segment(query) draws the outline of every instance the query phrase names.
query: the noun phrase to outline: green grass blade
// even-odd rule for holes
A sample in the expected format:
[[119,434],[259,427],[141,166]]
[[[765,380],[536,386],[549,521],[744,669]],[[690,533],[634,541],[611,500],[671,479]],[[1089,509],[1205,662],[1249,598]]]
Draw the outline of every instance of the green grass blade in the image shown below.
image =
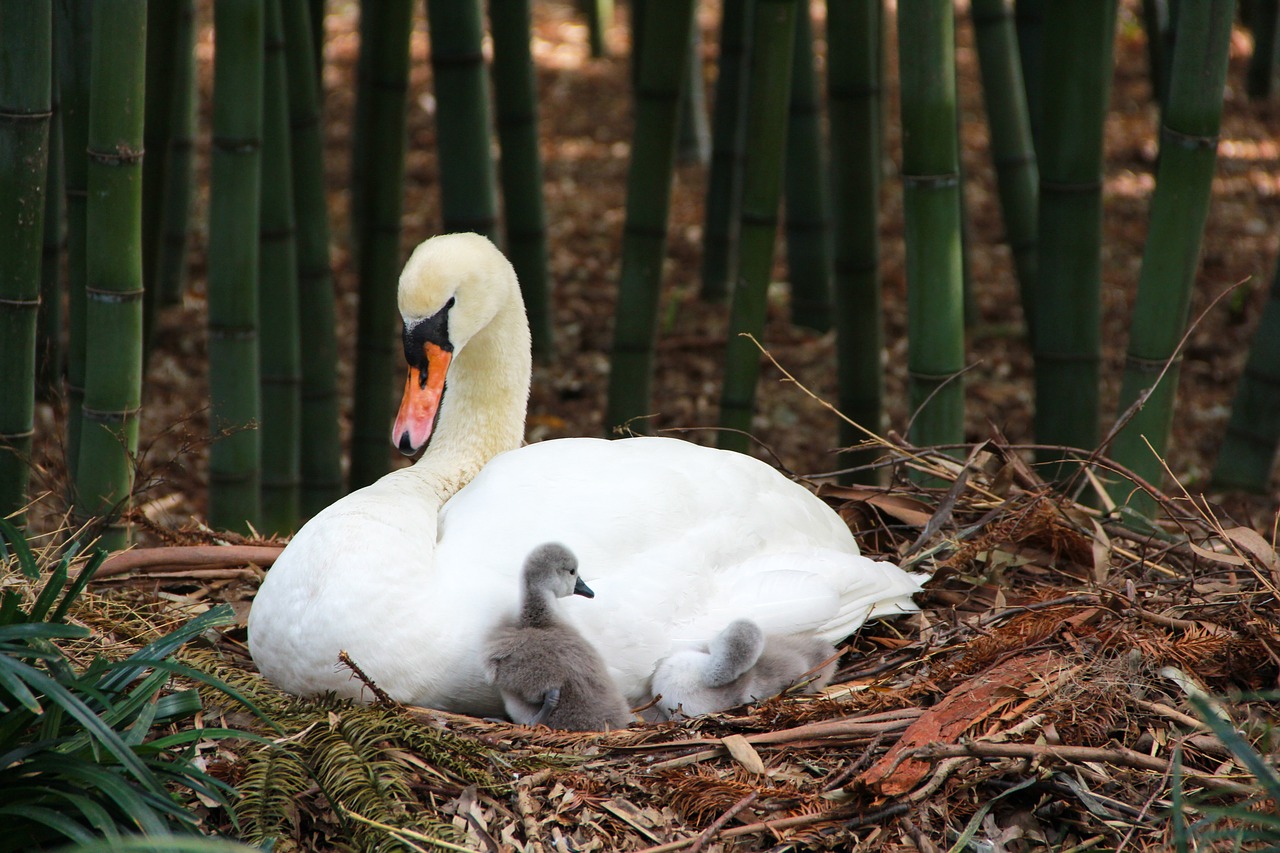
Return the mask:
[[[11,672],[6,670],[0,670],[0,687],[11,697],[34,714],[43,714],[43,708],[36,697],[21,679]],[[0,710],[6,713],[10,711],[10,706],[0,699]]]
[[[21,640],[42,639],[81,639],[89,636],[90,630],[82,626],[44,623],[22,623],[18,624],[0,626],[0,644]],[[62,656],[55,648],[53,651],[32,651],[33,656],[46,657],[52,655]]]
[[198,691],[193,688],[179,691],[161,696],[156,700],[154,716],[157,721],[164,721],[172,719],[184,719],[202,710],[203,703]]
[[52,607],[55,601],[66,585],[67,578],[66,567],[59,564],[50,574],[41,593],[31,608],[29,617],[32,622],[44,622],[46,616]]
[[102,689],[118,690],[133,680],[140,672],[151,668],[171,655],[187,642],[210,628],[229,623],[234,620],[234,614],[230,604],[221,604],[198,616],[169,634],[153,642],[136,652],[124,661],[112,664],[113,674],[103,680]]
[[95,841],[95,835],[60,811],[27,803],[21,806],[7,807],[0,807],[0,818],[10,816],[14,819],[21,819],[41,825],[76,843],[83,844]]
[[1182,765],[1182,751],[1180,745],[1174,751],[1171,775],[1171,839],[1175,853],[1189,853],[1189,834],[1185,815],[1184,782],[1185,778]]
[[35,580],[39,578],[40,571],[37,563],[22,532],[7,519],[0,517],[0,558],[7,559],[11,553],[17,558],[21,571],[28,579]]
[[157,785],[151,773],[114,731],[81,700],[60,683],[34,668],[0,656],[0,667],[5,667],[20,677],[29,685],[41,689],[48,698],[81,723],[96,743],[100,744],[124,766],[144,787],[156,789]]
[[1225,720],[1220,716],[1207,698],[1199,695],[1191,694],[1187,697],[1197,712],[1214,733],[1222,742],[1258,780],[1267,794],[1276,804],[1280,806],[1280,775],[1268,765],[1261,755]]
[[[107,551],[99,549],[72,582],[53,614],[49,617],[50,621],[61,621],[72,603],[78,598],[107,557]],[[69,562],[79,550],[79,542],[73,542],[64,560]]]

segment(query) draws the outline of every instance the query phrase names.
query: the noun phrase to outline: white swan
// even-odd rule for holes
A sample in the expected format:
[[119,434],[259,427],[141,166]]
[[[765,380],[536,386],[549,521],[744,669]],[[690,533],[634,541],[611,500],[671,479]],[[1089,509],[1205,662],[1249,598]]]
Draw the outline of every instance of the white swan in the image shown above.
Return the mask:
[[364,687],[336,662],[344,649],[385,692],[403,702],[490,716],[503,712],[498,692],[485,679],[483,653],[486,636],[518,612],[522,559],[539,543],[558,540],[573,550],[597,599],[565,602],[564,614],[601,653],[628,701],[641,705],[657,661],[680,648],[704,648],[724,625],[749,617],[769,633],[812,631],[833,642],[847,636],[869,616],[910,611],[918,581],[892,564],[862,558],[848,527],[818,498],[756,458],[666,438],[552,440],[520,448],[531,373],[529,329],[512,267],[490,242],[475,234],[454,234],[429,239],[416,249],[401,275],[398,295],[410,372],[392,440],[408,453],[431,442],[421,460],[333,503],[301,528],[267,574],[249,615],[249,647],[261,673],[287,692],[364,697]]

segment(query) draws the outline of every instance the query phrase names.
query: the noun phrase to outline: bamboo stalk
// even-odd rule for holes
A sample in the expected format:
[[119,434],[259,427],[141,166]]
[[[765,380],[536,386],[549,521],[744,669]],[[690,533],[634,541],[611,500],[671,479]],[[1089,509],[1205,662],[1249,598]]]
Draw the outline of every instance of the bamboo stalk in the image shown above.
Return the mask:
[[802,4],[796,19],[784,176],[785,200],[786,251],[791,293],[791,319],[793,323],[820,331],[829,330],[832,324],[832,303],[833,253],[829,194],[829,178],[823,142],[821,114],[814,63],[813,29],[807,2]]
[[112,14],[94,16],[91,55],[91,98],[89,116],[86,230],[86,294],[85,339],[87,359],[74,513],[80,523],[94,517],[106,522],[100,538],[101,546],[116,550],[128,542],[128,532],[118,514],[129,502],[135,470],[143,365],[142,176],[147,0],[122,0],[112,5]]
[[1260,100],[1270,97],[1274,87],[1277,36],[1280,31],[1280,3],[1275,0],[1260,0],[1252,6],[1249,27],[1255,41],[1246,72],[1246,91],[1251,99]]
[[0,4],[0,127],[0,217],[0,331],[0,471],[0,518],[22,510],[26,503],[34,422],[38,307],[40,300],[48,142],[52,105],[52,11],[48,4],[8,0]]
[[1034,147],[1038,152],[1043,122],[1043,110],[1045,22],[1046,6],[1050,0],[1015,0],[1015,27],[1029,121]]
[[719,424],[726,429],[718,437],[719,447],[747,452],[760,368],[760,353],[752,338],[762,340],[767,311],[767,293],[772,271],[788,128],[786,118],[791,95],[790,77],[793,68],[794,32],[799,3],[794,0],[757,0],[752,34],[750,86],[746,118],[746,136],[749,140],[744,167],[738,265],[740,281],[732,293]]
[[534,358],[548,362],[554,354],[554,345],[545,207],[543,195],[543,168],[540,154],[536,80],[530,48],[530,0],[489,0],[490,25],[493,42],[493,81],[497,129],[501,152],[499,173],[504,204],[507,254],[517,274],[530,323]]
[[327,203],[323,129],[321,119],[312,23],[300,3],[284,2],[285,54],[288,78],[294,213],[296,225],[299,302],[308,319],[305,341],[306,356],[301,363],[301,483],[300,510],[303,518],[312,516],[343,495],[340,407],[337,386],[336,302],[330,255],[330,233]]
[[696,17],[690,31],[689,51],[690,56],[686,71],[687,78],[682,87],[681,110],[677,148],[677,162],[686,165],[705,165],[710,159],[711,139],[706,98],[706,87],[703,69],[701,29]]
[[903,180],[908,308],[908,363],[910,404],[913,415],[909,436],[914,446],[952,445],[963,439],[964,394],[962,382],[956,379],[964,364],[963,280],[961,258],[961,212],[954,53],[954,8],[948,0],[901,0],[898,7],[899,65],[903,135]]
[[[374,481],[388,470],[391,461],[388,440],[391,430],[395,376],[399,350],[395,286],[401,265],[400,232],[404,171],[406,97],[409,68],[409,47],[413,4],[407,0],[362,5],[361,64],[366,71],[357,96],[357,115],[369,130],[356,147],[353,178],[359,190],[352,199],[361,206],[354,214],[359,230],[355,242],[360,285],[355,382],[352,423],[350,487],[354,489]],[[376,16],[363,17],[377,8]]]
[[[1039,140],[1040,202],[1038,226],[1039,260],[1032,319],[1035,363],[1036,436],[1038,444],[1093,449],[1099,441],[1099,370],[1100,366],[1103,125],[1109,96],[1116,11],[1115,0],[1050,0],[1045,11],[1044,128]],[[1058,461],[1063,455],[1049,449],[1037,452],[1040,462]],[[1046,474],[1048,482],[1063,476],[1060,468]]]
[[1268,298],[1255,332],[1246,364],[1237,386],[1230,417],[1213,473],[1215,485],[1263,493],[1267,491],[1280,440],[1280,263],[1271,284]]
[[280,0],[269,0],[265,10],[263,133],[262,160],[263,180],[260,198],[258,326],[263,331],[259,352],[259,377],[261,401],[260,437],[262,453],[260,531],[269,535],[290,533],[297,527],[300,511],[301,362],[298,271],[289,113],[288,78],[285,61],[285,39]]
[[[36,397],[49,401],[61,401],[65,353],[63,342],[64,310],[63,305],[63,255],[66,248],[66,232],[64,166],[65,156],[58,82],[55,73],[51,82],[51,114],[49,126],[42,255],[40,274],[40,305],[38,311],[36,365]],[[55,61],[58,50],[54,46]]]
[[1013,20],[1012,0],[973,0],[971,10],[991,141],[990,146],[995,167],[1006,240],[1010,248],[1019,285],[1024,318],[1032,317],[1037,257],[1038,171],[1026,101],[1026,95]]
[[168,0],[148,0],[146,43],[145,95],[144,150],[149,153],[142,162],[142,221],[144,365],[152,343],[160,302],[156,278],[161,237],[169,154],[168,143],[177,119],[174,115],[177,64],[188,57],[179,55],[176,40],[181,4]]
[[[693,24],[694,3],[690,0],[650,0],[645,5],[635,95],[635,121],[627,185],[626,211],[605,424],[607,430],[622,426],[648,413],[658,308],[677,136],[680,88],[686,74],[688,29]],[[666,45],[681,45],[678,51],[666,51]]]
[[719,301],[726,298],[736,277],[736,260],[741,197],[742,166],[745,142],[745,102],[748,85],[750,32],[755,0],[725,0],[722,7],[717,80],[712,118],[712,147],[705,210],[700,298],[710,301]]
[[55,4],[57,69],[64,149],[64,179],[67,231],[66,271],[68,296],[67,305],[66,421],[67,425],[66,456],[69,478],[74,485],[78,466],[86,357],[85,346],[85,211],[87,199],[87,158],[83,153],[88,147],[90,25],[92,4],[88,0],[67,0]]
[[214,90],[208,260],[209,377],[211,396],[211,428],[216,439],[210,448],[209,521],[214,528],[240,529],[257,524],[260,514],[261,438],[254,426],[260,417],[258,311],[259,257],[259,207],[262,135],[264,8],[258,0],[219,0],[214,9],[215,45]]
[[581,4],[586,16],[589,37],[590,53],[593,58],[602,58],[607,56],[609,52],[606,37],[607,31],[612,23],[613,13],[613,0],[581,0]]
[[[1164,110],[1159,162],[1119,404],[1122,413],[1144,397],[1145,402],[1115,436],[1111,456],[1151,482],[1160,482],[1163,468],[1160,458],[1168,445],[1179,373],[1178,348],[1185,332],[1211,195],[1235,0],[1182,0],[1179,27],[1197,37],[1178,39],[1170,63],[1168,99]],[[1169,359],[1175,360],[1162,379],[1156,379]],[[1153,505],[1140,506],[1149,512]]]
[[490,101],[483,49],[483,16],[480,0],[427,0],[427,12],[432,42],[431,58],[437,106],[437,136],[444,232],[473,232],[485,235],[496,243],[499,239],[495,165],[492,156]]
[[[325,0],[309,0],[306,17],[310,32],[308,42],[312,47],[311,54],[315,77],[314,81],[317,91],[323,90],[323,81],[325,30],[326,6]],[[285,19],[287,23],[294,14],[294,9],[284,8]]]
[[166,159],[159,240],[156,249],[154,283],[158,305],[164,307],[181,304],[187,283],[195,157],[194,153],[198,96],[195,53],[196,17],[194,0],[171,0],[179,6],[172,49],[175,53],[169,135],[165,143]]
[[[881,180],[882,122],[882,56],[883,0],[860,0],[829,5],[827,26],[831,164],[834,259],[833,302],[837,352],[838,407],[850,420],[879,435],[882,430],[884,384],[883,357],[884,343],[880,274],[879,201]],[[877,450],[844,452],[839,459],[842,468],[869,464]],[[867,437],[848,422],[840,421],[840,443],[847,448]],[[853,473],[848,480],[875,483],[879,476],[875,470],[867,469]]]
[[1146,42],[1148,61],[1148,71],[1151,82],[1153,98],[1162,105],[1167,101],[1170,56],[1165,49],[1167,37],[1171,27],[1169,3],[1165,0],[1142,0],[1141,4],[1143,25],[1146,35]]

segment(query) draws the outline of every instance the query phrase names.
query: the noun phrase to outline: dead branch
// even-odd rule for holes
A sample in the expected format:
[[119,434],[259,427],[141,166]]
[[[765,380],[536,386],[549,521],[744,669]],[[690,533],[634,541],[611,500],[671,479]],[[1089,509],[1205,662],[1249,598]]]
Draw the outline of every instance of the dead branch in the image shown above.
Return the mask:
[[178,568],[228,568],[241,567],[251,564],[266,568],[272,565],[283,549],[284,545],[196,545],[149,548],[137,548],[112,554],[102,565],[94,575],[95,581],[136,571],[147,573],[167,571]]

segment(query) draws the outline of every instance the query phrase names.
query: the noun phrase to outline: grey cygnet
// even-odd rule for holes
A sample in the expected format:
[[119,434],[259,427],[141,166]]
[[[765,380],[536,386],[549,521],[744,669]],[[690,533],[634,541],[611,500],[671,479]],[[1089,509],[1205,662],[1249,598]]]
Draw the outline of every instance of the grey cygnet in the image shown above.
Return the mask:
[[633,718],[628,705],[593,646],[558,613],[556,599],[576,594],[591,598],[595,595],[579,576],[577,559],[569,549],[558,543],[546,543],[534,549],[525,560],[523,576],[524,590],[518,622],[498,628],[490,637],[485,652],[486,675],[499,690],[509,718],[518,723],[565,730],[598,731],[626,727]]
[[712,640],[707,651],[689,650],[675,652],[660,662],[652,679],[651,694],[659,698],[655,707],[664,718],[689,717],[721,711],[776,695],[804,678],[803,693],[817,692],[830,683],[836,668],[836,649],[813,635],[765,635],[755,622],[741,618],[733,622]]

